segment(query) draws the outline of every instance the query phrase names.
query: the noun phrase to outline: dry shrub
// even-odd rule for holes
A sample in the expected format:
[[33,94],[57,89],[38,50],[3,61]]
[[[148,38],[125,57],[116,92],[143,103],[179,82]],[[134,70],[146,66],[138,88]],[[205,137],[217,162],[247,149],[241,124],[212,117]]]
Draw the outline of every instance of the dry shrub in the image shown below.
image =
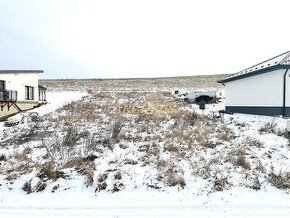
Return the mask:
[[119,170],[114,176],[115,180],[121,180],[122,178],[122,174]]
[[42,166],[37,176],[38,177],[42,180],[51,180],[55,181],[59,179],[60,178],[67,178],[68,176],[63,172],[55,169],[54,163],[50,161],[42,165]]
[[235,138],[235,135],[233,131],[225,125],[222,125],[221,127],[217,129],[218,135],[218,139],[222,141],[230,142],[231,140]]
[[1,155],[0,156],[0,163],[2,161],[6,161],[7,159],[5,155],[3,154]]
[[33,191],[31,185],[31,179],[30,181],[26,181],[23,186],[22,189],[24,191],[28,194],[32,193]]
[[252,137],[247,137],[243,142],[242,144],[250,146],[254,146],[259,148],[263,148],[264,147],[262,142],[259,140]]
[[272,133],[276,134],[277,133],[276,126],[277,128],[277,123],[274,122],[275,120],[275,116],[272,121],[272,122],[268,122],[266,123],[261,127],[260,128],[258,131],[261,133]]
[[88,187],[93,185],[94,181],[94,172],[95,171],[91,170],[86,172],[85,185]]
[[266,169],[265,168],[261,162],[262,161],[258,161],[257,166],[256,164],[255,170],[257,170],[257,171],[262,173],[266,173]]
[[107,186],[108,186],[106,181],[108,177],[108,174],[107,173],[103,173],[99,175],[97,180],[98,184],[95,190],[95,192],[99,192],[103,190],[106,190]]
[[167,152],[175,153],[179,153],[180,149],[180,146],[176,144],[173,142],[171,142],[167,141],[167,142],[164,146],[164,152],[169,151]]
[[93,185],[94,179],[94,173],[96,169],[94,161],[94,159],[97,157],[93,155],[90,156],[84,157],[85,158],[81,157],[77,156],[78,157],[72,157],[65,165],[65,167],[70,168],[74,168],[78,171],[77,172],[85,176],[85,184],[87,187]]
[[179,185],[182,189],[184,188],[186,184],[183,175],[182,170],[178,169],[177,168],[173,166],[173,164],[163,159],[160,159],[160,157],[157,157],[156,165],[157,173],[157,179],[164,182],[164,184],[170,187]]
[[10,145],[12,144],[17,146],[18,145],[19,145],[39,139],[38,138],[40,133],[37,131],[38,125],[37,123],[32,123],[34,124],[29,124],[27,127],[20,130],[20,133],[9,139],[4,141],[3,144],[6,145]]
[[214,187],[212,188],[216,191],[222,191],[228,187],[229,185],[228,179],[227,177],[223,177],[221,178],[216,178],[214,182]]
[[118,117],[120,118],[116,118],[113,122],[112,127],[112,133],[111,138],[115,141],[117,140],[120,133],[124,125],[124,118]]
[[93,90],[91,89],[87,89],[87,93],[88,95],[92,95],[93,94]]
[[59,132],[54,132],[48,139],[44,137],[44,138],[41,139],[42,143],[42,146],[46,149],[47,153],[47,154],[51,160],[52,161],[58,160],[61,164],[65,164],[73,155],[74,154],[76,145],[79,138],[77,130],[75,126],[70,125],[66,128],[58,131],[64,131],[64,137],[60,136]]
[[256,190],[260,190],[262,185],[258,177],[255,177],[255,178],[252,185],[249,186],[250,188]]
[[[53,122],[66,122],[70,123],[89,122],[94,122],[98,119],[98,115],[96,111],[96,102],[88,101],[85,102],[81,101],[72,101],[74,102],[65,103],[62,108],[58,109],[57,112],[60,113],[58,117],[53,117],[49,116],[49,120]],[[64,112],[66,113],[61,113]]]
[[192,145],[193,139],[191,136],[191,133],[186,131],[182,128],[178,128],[180,129],[175,129],[171,132],[165,135],[166,141],[169,142],[174,142],[182,144],[187,143],[191,143]]
[[138,164],[138,161],[131,159],[126,158],[126,160],[125,158],[123,162],[126,166],[126,164],[129,165],[134,165]]
[[14,152],[10,157],[10,159],[14,159],[18,161],[19,162],[26,162],[30,159],[27,157],[27,153],[24,149],[22,152],[18,151],[14,151]]
[[16,173],[12,173],[8,175],[5,179],[5,180],[10,181],[14,181],[19,177],[21,176]]
[[157,144],[153,143],[154,144],[146,145],[145,147],[145,151],[147,156],[152,157],[154,157],[155,158],[160,156],[160,148]]
[[148,102],[155,103],[153,104],[161,103],[165,103],[163,102],[167,103],[165,96],[161,93],[152,93],[150,94],[145,97],[145,101]]
[[102,98],[100,99],[105,98],[112,98],[111,94],[110,93],[102,92],[101,92],[96,94],[93,96],[97,98]]
[[76,145],[78,138],[78,132],[75,126],[71,125],[66,129],[65,135],[62,142],[62,146],[69,147],[74,147]]
[[282,173],[281,171],[281,173],[277,175],[273,173],[270,174],[268,179],[271,184],[280,189],[290,189],[290,172]]
[[247,160],[245,155],[243,154],[239,154],[237,158],[235,163],[236,165],[248,170],[252,169],[251,168],[250,164]]
[[161,172],[162,171],[168,166],[168,162],[166,160],[162,159],[159,159],[161,158],[157,157],[156,166],[157,171]]
[[179,185],[183,190],[186,185],[184,178],[182,173],[178,172],[179,171],[173,168],[170,168],[166,170],[164,174],[164,180],[165,184],[171,187],[171,186],[175,186]]

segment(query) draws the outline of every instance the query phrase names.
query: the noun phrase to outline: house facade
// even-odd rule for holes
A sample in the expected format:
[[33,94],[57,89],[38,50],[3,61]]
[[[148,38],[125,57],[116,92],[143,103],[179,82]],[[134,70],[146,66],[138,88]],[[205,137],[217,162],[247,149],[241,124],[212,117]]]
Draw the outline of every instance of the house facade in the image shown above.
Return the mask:
[[21,111],[31,109],[40,104],[45,103],[46,99],[46,88],[39,85],[38,82],[38,77],[40,73],[43,73],[43,71],[33,70],[0,70],[0,118],[3,117],[20,112]]
[[228,77],[218,82],[222,83],[225,87],[226,105],[226,111],[237,113],[255,114],[273,116],[280,115],[284,117],[290,117],[290,69],[290,52],[287,52],[280,55],[241,71]]

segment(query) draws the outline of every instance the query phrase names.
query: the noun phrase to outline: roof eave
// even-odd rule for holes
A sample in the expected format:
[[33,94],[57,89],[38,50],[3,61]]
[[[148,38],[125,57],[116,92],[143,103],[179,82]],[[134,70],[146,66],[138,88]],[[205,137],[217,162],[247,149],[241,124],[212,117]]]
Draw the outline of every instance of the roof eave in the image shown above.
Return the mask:
[[42,70],[0,70],[0,74],[3,73],[44,73],[44,71]]
[[281,69],[285,69],[290,67],[289,65],[285,65],[277,64],[279,65],[272,66],[267,68],[261,69],[258,70],[250,73],[238,75],[233,77],[227,78],[223,80],[218,81],[218,83],[222,83],[222,84],[238,80],[254,76],[270,72],[271,71]]

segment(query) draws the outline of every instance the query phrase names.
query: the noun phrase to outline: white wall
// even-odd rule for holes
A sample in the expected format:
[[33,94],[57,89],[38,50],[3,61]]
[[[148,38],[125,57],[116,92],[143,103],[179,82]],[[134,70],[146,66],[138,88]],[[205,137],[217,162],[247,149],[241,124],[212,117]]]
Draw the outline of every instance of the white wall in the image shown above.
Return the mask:
[[4,73],[6,74],[1,73],[0,76],[0,80],[4,80],[6,84],[6,90],[15,90],[19,93],[16,94],[18,95],[17,98],[18,101],[22,101],[25,100],[25,86],[30,86],[34,87],[34,101],[38,101],[38,73]]
[[[283,107],[283,76],[286,70],[284,69],[258,75],[230,82],[225,84],[226,106],[276,106]],[[287,102],[286,106],[290,107],[290,76],[287,77],[288,86]]]
[[289,68],[288,73],[286,79],[286,107],[290,107],[290,70]]

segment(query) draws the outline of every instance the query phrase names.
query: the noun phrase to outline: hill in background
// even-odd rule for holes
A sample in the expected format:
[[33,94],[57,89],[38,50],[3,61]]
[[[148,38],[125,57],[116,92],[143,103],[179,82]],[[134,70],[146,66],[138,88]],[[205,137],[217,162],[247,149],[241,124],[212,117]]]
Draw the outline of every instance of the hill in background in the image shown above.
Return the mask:
[[96,91],[122,91],[127,90],[134,91],[140,91],[157,90],[155,91],[169,90],[173,88],[194,89],[213,88],[218,89],[224,87],[220,84],[217,81],[228,76],[225,74],[220,74],[218,75],[204,75],[194,76],[174,77],[152,78],[139,78],[117,79],[50,79],[40,80],[40,84],[46,87],[51,91],[67,90],[82,91],[86,91],[90,89]]

